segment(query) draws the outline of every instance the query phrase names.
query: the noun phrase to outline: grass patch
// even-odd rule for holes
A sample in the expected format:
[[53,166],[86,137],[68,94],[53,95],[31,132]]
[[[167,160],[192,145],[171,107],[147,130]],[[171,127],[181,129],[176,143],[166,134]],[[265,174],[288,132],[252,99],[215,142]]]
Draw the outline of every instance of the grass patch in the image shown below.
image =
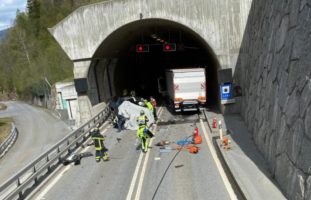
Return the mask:
[[11,118],[0,118],[0,142],[1,144],[10,133],[11,129],[11,124],[13,121],[13,119]]
[[1,103],[0,104],[0,110],[5,110],[7,107],[5,104]]

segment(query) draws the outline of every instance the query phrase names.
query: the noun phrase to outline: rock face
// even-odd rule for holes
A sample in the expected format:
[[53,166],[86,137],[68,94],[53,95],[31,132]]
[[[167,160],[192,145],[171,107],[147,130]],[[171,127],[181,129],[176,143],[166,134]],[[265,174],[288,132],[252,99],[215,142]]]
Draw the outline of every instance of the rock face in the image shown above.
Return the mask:
[[267,0],[253,0],[234,77],[236,83],[242,87],[243,94],[241,108],[241,113],[258,147],[268,161],[273,175],[285,195],[290,199],[310,200],[311,196],[311,111],[311,0],[285,0],[281,1]]

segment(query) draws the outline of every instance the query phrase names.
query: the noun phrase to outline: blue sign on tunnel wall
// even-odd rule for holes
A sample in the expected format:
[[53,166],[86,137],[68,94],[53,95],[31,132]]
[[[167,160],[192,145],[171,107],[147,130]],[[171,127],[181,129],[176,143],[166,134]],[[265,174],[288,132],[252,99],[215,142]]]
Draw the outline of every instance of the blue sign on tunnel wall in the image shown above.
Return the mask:
[[221,84],[220,87],[221,100],[228,100],[232,98],[232,83],[223,83],[225,84]]

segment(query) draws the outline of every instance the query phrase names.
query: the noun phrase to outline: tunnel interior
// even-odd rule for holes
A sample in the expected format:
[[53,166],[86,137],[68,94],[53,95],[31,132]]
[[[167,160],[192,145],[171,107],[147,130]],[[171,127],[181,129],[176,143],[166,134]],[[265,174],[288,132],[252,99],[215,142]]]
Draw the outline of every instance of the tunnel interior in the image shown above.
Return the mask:
[[[217,70],[219,66],[218,60],[213,52],[206,42],[196,33],[185,26],[175,22],[161,19],[147,19],[130,23],[116,30],[105,39],[99,47],[94,55],[92,64],[96,80],[96,85],[98,93],[98,102],[106,101],[113,96],[122,96],[124,91],[129,91],[134,90],[137,96],[144,97],[154,96],[158,99],[162,98],[158,90],[158,77],[165,77],[165,70],[173,68],[195,68],[200,67],[206,69],[206,84],[207,106],[216,108],[219,105],[218,98]],[[169,51],[164,51],[165,44],[174,44],[177,50]],[[106,82],[100,81],[106,69],[109,75]],[[138,45],[148,45],[148,48],[142,48],[147,52],[139,52]],[[108,90],[101,90],[102,87],[107,87],[107,83],[110,85]],[[116,59],[116,63],[110,64],[112,59]],[[103,59],[108,60],[107,62],[98,62]]]

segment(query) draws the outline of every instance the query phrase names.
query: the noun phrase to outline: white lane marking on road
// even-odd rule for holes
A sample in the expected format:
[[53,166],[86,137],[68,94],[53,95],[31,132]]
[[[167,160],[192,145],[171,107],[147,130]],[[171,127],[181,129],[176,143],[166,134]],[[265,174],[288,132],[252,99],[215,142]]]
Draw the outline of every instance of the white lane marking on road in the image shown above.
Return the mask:
[[162,158],[158,157],[155,157],[154,160],[160,160]]
[[141,152],[135,169],[135,170],[131,183],[130,188],[127,195],[126,200],[130,200],[133,192],[136,181],[137,180],[138,172],[139,169],[142,161],[143,155]]
[[[62,170],[51,182],[47,187],[43,189],[41,193],[34,199],[37,200],[44,200],[45,198],[44,196],[48,193],[51,188],[54,187],[55,184],[62,178],[63,174],[69,170],[72,166],[73,165],[68,165],[70,166],[67,166],[63,169]],[[90,147],[89,145],[88,147],[84,148],[81,152],[83,153],[87,151]],[[102,134],[106,132],[110,126],[107,127],[107,128],[103,130]]]
[[[146,155],[143,166],[141,173],[141,174],[137,188],[136,197],[135,195],[135,200],[140,200],[140,198],[142,187],[143,182],[144,178],[147,165],[150,153],[150,150],[149,150]],[[151,147],[152,145],[152,143],[154,138],[151,138],[149,144]],[[160,116],[163,110],[164,109],[160,109],[162,110],[159,110],[159,115],[157,116]],[[155,131],[157,127],[157,126],[156,124],[153,130],[154,133]],[[162,108],[164,107],[160,107]]]
[[214,161],[216,165],[220,175],[222,179],[230,197],[233,200],[237,200],[237,196],[236,196],[230,183],[223,169],[219,159],[218,158],[216,154],[215,150],[212,146],[212,143],[210,139],[207,134],[207,130],[206,130],[202,120],[200,118],[200,123],[207,143],[207,145],[212,155]]
[[[131,183],[129,191],[127,195],[127,196],[126,200],[131,200],[131,199],[135,185],[136,181],[137,181],[138,173],[142,160],[143,154],[141,151],[138,162],[137,163],[133,177]],[[159,109],[157,114],[158,114],[159,117],[162,112],[163,108],[164,107],[159,107],[161,108]]]

